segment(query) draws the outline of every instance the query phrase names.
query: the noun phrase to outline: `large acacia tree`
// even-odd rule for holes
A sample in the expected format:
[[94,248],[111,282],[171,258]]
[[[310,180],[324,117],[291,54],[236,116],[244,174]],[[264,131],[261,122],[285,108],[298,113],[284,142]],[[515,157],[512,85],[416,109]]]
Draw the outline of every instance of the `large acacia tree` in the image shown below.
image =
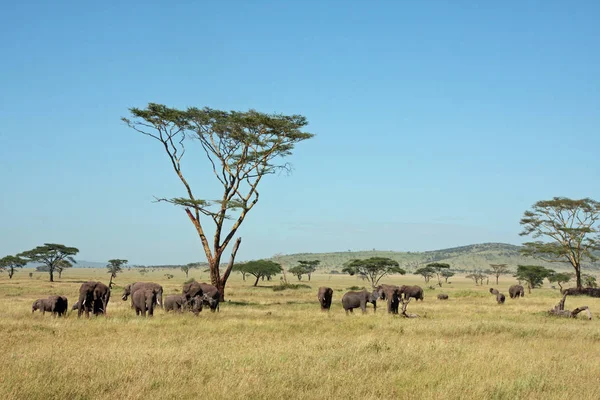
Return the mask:
[[17,256],[11,256],[10,255],[0,259],[0,270],[8,270],[9,279],[13,279],[12,278],[16,269],[17,268],[23,268],[27,264],[27,260]]
[[57,268],[61,268],[61,262],[65,260],[71,263],[77,263],[73,257],[80,251],[76,248],[67,246],[60,244],[53,244],[47,243],[42,246],[38,246],[34,249],[23,252],[17,255],[17,257],[21,257],[31,262],[41,262],[45,268],[43,268],[49,272],[50,282],[54,282],[54,273]]
[[376,287],[383,276],[390,274],[399,274],[403,275],[407,272],[400,267],[398,262],[389,258],[379,257],[372,257],[367,259],[355,259],[346,263],[342,271],[352,276],[356,274],[366,277],[371,283],[372,287]]
[[[219,289],[223,301],[225,285],[232,269],[241,238],[237,238],[233,247],[229,264],[222,275],[219,268],[223,254],[248,214],[259,200],[258,186],[263,177],[283,171],[290,171],[290,166],[284,159],[289,156],[297,143],[310,138],[314,135],[301,130],[307,125],[306,117],[299,115],[264,114],[253,110],[245,112],[215,110],[208,108],[191,108],[181,110],[150,102],[146,109],[130,108],[131,117],[121,119],[131,128],[159,142],[166,154],[170,165],[185,190],[185,197],[165,198],[156,199],[182,207],[196,230],[202,244],[209,266],[211,283]],[[182,161],[188,144],[200,145],[214,175],[222,189],[220,193],[206,193],[205,189],[192,188],[187,173],[182,167]],[[207,232],[207,224],[215,228],[212,240]]]
[[582,263],[587,260],[595,261],[594,251],[600,250],[600,241],[598,235],[600,228],[597,224],[600,217],[600,203],[589,198],[575,200],[564,197],[555,197],[551,200],[541,201],[534,204],[531,210],[526,211],[520,223],[523,227],[522,236],[531,235],[534,239],[543,237],[551,240],[547,242],[540,240],[524,243],[521,252],[526,256],[530,256],[550,263],[569,263],[575,271],[576,284],[578,289],[582,289],[581,269]]

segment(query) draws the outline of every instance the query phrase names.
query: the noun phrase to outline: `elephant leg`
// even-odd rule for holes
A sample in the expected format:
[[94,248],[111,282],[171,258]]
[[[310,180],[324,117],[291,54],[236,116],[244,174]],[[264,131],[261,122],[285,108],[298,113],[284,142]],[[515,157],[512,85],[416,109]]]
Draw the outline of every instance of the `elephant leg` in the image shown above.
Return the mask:
[[366,313],[366,302],[361,302],[360,307],[362,311],[363,314]]

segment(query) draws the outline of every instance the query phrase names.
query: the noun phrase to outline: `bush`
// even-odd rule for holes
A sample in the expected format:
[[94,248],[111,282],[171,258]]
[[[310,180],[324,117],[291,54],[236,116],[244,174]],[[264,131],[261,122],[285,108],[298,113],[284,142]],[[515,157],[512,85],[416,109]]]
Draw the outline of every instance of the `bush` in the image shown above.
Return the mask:
[[350,286],[352,287],[345,288],[348,290],[357,291],[361,290],[366,289],[363,285],[363,287],[354,286]]
[[306,288],[311,289],[311,286],[304,284],[299,284],[281,283],[280,285],[274,286],[273,287],[273,291],[281,291],[285,290],[290,289],[296,290],[302,288]]

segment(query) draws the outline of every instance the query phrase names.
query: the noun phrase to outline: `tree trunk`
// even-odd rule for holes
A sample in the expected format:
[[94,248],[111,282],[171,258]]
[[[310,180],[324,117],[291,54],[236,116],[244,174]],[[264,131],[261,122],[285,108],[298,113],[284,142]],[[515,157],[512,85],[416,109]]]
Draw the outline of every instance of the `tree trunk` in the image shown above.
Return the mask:
[[258,276],[257,274],[256,279],[253,286],[254,286],[256,287],[261,276],[259,274]]
[[12,268],[10,268],[8,273],[9,277],[9,279],[12,279],[12,277],[14,273],[14,269]]
[[59,279],[63,278],[62,277],[62,270],[60,270],[58,271],[59,275]]
[[311,273],[308,273],[308,281],[312,280],[311,279]]
[[49,270],[50,282],[54,282],[53,276],[53,272],[54,272],[52,268]]
[[581,276],[581,269],[579,265],[574,267],[576,272],[576,285],[577,289],[581,290],[582,289]]
[[531,294],[531,287],[530,283],[527,283],[528,291],[529,294]]
[[[220,295],[220,302],[224,302],[224,292],[225,286],[234,265],[235,259],[237,252],[243,238],[238,237],[233,247],[229,262],[227,267],[222,277],[219,276],[215,283],[211,283],[218,288]],[[213,269],[211,265],[210,269],[211,273],[211,281],[213,281]],[[217,265],[216,271],[220,274],[218,264]],[[219,263],[221,255],[218,255]]]
[[498,283],[499,277],[497,274],[496,279],[496,285],[500,284]]
[[188,277],[189,271],[185,271],[186,275],[186,280]]

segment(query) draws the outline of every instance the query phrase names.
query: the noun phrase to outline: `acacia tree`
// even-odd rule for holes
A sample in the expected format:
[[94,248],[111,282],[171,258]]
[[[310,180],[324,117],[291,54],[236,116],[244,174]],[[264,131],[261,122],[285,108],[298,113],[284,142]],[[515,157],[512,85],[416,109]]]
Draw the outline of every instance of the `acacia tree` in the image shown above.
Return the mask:
[[74,266],[73,265],[70,261],[66,260],[63,259],[63,260],[58,261],[55,268],[59,275],[59,279],[62,278],[62,273],[63,273],[65,269],[71,268]]
[[414,273],[416,275],[421,275],[424,279],[426,284],[427,283],[428,283],[431,278],[435,275],[435,272],[433,268],[429,267],[425,266],[427,267],[422,267],[417,269]]
[[188,276],[190,269],[194,269],[199,268],[199,263],[187,263],[189,264],[180,267],[180,268],[185,274],[187,280]]
[[522,236],[531,235],[534,239],[544,237],[550,239],[549,243],[541,240],[523,243],[522,255],[533,257],[550,263],[568,263],[574,268],[577,289],[582,289],[581,269],[582,263],[586,260],[595,261],[594,251],[600,250],[600,241],[598,235],[600,228],[597,223],[600,218],[600,203],[588,198],[575,200],[564,197],[555,197],[551,200],[539,201],[534,204],[531,210],[525,211],[524,215],[520,222],[523,227]]
[[320,263],[320,260],[313,260],[309,261],[303,260],[299,260],[298,262],[303,269],[304,269],[305,273],[308,277],[309,282],[311,279],[311,274],[316,271],[316,270]]
[[507,264],[489,264],[491,269],[490,272],[496,279],[496,285],[498,285],[499,277],[500,275],[507,274],[509,271]]
[[9,279],[12,279],[16,268],[22,268],[27,264],[27,260],[17,256],[4,256],[0,261],[0,270],[7,270],[8,272]]
[[297,277],[299,281],[302,279],[302,275],[306,274],[307,272],[305,268],[303,266],[299,265],[288,269],[288,272]]
[[252,286],[257,286],[259,279],[266,277],[270,277],[278,273],[282,272],[282,268],[280,264],[270,260],[256,260],[238,264],[234,265],[234,270],[239,271],[243,271],[247,274],[253,275],[257,278]]
[[[213,110],[209,108],[180,110],[151,102],[146,109],[130,108],[131,118],[121,118],[129,127],[159,142],[166,153],[171,166],[185,189],[185,197],[156,199],[182,207],[195,228],[202,244],[209,266],[211,283],[219,289],[221,300],[224,300],[224,288],[234,264],[235,257],[242,238],[237,238],[232,250],[230,261],[222,276],[219,268],[222,256],[249,212],[259,200],[258,186],[263,177],[282,171],[290,171],[290,165],[282,160],[292,154],[295,144],[310,138],[314,135],[300,130],[307,125],[306,117],[299,115],[279,115],[262,113],[252,110],[245,112]],[[204,193],[201,198],[192,190],[192,186],[184,175],[181,162],[186,151],[186,144],[190,142],[199,144],[210,163],[211,169],[222,189],[220,196],[214,201]],[[211,243],[206,231],[206,221],[215,227]],[[225,222],[230,219],[232,223],[226,226]]]
[[447,270],[443,270],[441,273],[442,277],[444,277],[445,281],[445,283],[448,283],[448,279],[453,276],[455,275],[455,273],[451,271]]
[[531,293],[531,289],[539,287],[543,284],[543,280],[548,277],[554,274],[554,271],[541,266],[523,265],[518,265],[517,270],[515,277],[520,280],[527,282],[528,293]]
[[27,261],[43,263],[47,270],[50,277],[50,282],[54,282],[53,275],[60,261],[65,260],[69,261],[74,264],[76,263],[75,259],[72,257],[80,251],[77,248],[65,246],[61,244],[49,244],[47,243],[42,246],[38,246],[32,250],[24,251],[16,256],[27,259]]
[[344,265],[342,272],[348,273],[352,276],[358,274],[369,279],[373,287],[377,286],[380,279],[384,276],[390,274],[399,274],[403,275],[407,272],[400,267],[398,262],[389,258],[379,257],[373,257],[366,259],[355,259],[348,262]]
[[561,292],[563,291],[562,284],[568,282],[573,278],[573,274],[569,273],[554,273],[550,275],[549,274],[548,279],[550,283],[557,283],[559,286]]
[[108,271],[107,271],[110,275],[109,288],[113,287],[112,286],[112,282],[113,278],[116,278],[117,274],[121,272],[122,272],[123,267],[128,263],[128,260],[122,259],[112,259],[108,261],[108,265],[106,267]]
[[441,280],[442,276],[442,272],[446,270],[449,270],[450,266],[449,264],[445,263],[434,262],[426,265],[427,268],[431,268],[434,272],[437,277],[439,286],[442,287],[442,283]]
[[592,275],[587,274],[583,274],[582,277],[583,282],[587,288],[596,288],[597,286],[596,277]]
[[473,270],[470,274],[466,276],[466,278],[471,279],[473,279],[476,285],[483,285],[483,280],[487,278],[488,278],[488,276],[484,271],[478,270]]

